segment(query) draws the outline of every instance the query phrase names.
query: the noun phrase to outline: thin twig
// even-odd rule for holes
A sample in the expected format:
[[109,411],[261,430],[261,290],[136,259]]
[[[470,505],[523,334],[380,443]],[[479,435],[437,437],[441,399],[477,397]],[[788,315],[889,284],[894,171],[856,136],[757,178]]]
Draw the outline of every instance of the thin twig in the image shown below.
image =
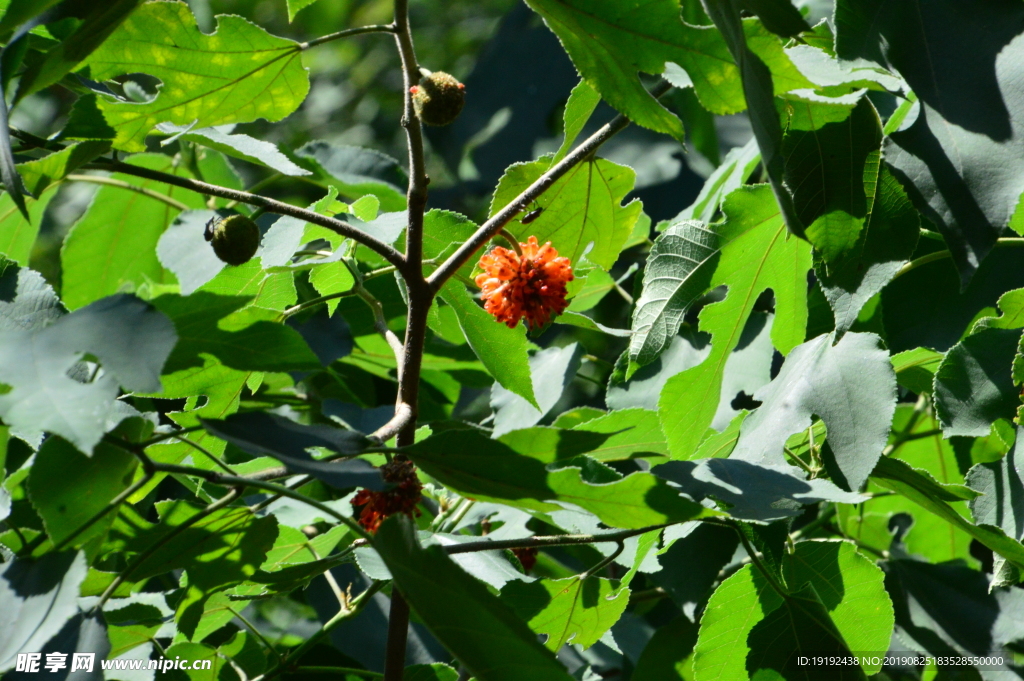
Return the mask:
[[631,537],[667,527],[675,523],[668,523],[635,529],[607,533],[588,535],[566,535],[536,536],[518,539],[494,540],[488,540],[447,545],[443,547],[447,554],[467,553],[480,551],[524,548],[542,548],[560,546],[609,542],[619,542]]
[[323,36],[319,38],[299,44],[299,50],[304,50],[339,39],[352,36],[369,33],[395,33],[395,27],[391,24],[385,25],[369,25],[347,29]]
[[368,538],[368,533],[355,521],[320,502],[285,486],[251,478],[231,475],[226,475],[210,470],[172,464],[153,463],[154,470],[175,473],[190,475],[202,478],[214,484],[234,486],[240,488],[251,487],[268,491],[303,502],[332,517],[344,524],[358,536]]
[[100,612],[105,603],[139,566],[147,560],[160,548],[168,543],[189,528],[216,511],[230,504],[241,495],[239,489],[231,489],[222,497],[216,500],[194,515],[188,518],[155,541],[152,545],[142,552],[135,556],[125,569],[121,571],[103,593],[93,608],[92,612]]
[[[937,261],[952,257],[950,250],[941,250],[920,257],[904,265],[893,277],[894,280],[922,266]],[[1016,237],[1004,237],[996,239],[995,246],[1024,246],[1024,238]]]
[[162,202],[175,209],[181,211],[190,210],[191,207],[167,195],[148,188],[136,185],[114,178],[96,175],[70,174],[65,176],[65,180],[75,182],[82,182],[110,186],[134,192]]
[[98,159],[85,167],[141,177],[184,188],[201,194],[220,197],[263,208],[268,212],[293,217],[327,228],[344,237],[349,238],[373,250],[403,273],[408,273],[410,269],[404,256],[389,245],[352,225],[344,221],[317,213],[308,209],[298,207],[260,195],[198,181],[122,162]]

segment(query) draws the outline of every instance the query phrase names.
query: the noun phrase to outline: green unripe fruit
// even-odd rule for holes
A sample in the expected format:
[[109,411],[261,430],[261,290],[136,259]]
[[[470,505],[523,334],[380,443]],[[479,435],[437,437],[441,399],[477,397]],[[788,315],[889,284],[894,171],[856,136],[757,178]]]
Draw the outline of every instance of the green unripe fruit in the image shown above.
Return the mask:
[[449,74],[442,72],[434,72],[422,78],[417,86],[413,86],[410,90],[414,107],[417,115],[424,124],[434,126],[446,126],[453,122],[462,110],[465,99],[465,86]]
[[206,240],[210,242],[217,257],[229,265],[241,265],[249,261],[255,254],[260,244],[261,236],[258,226],[249,218],[239,213],[225,218],[214,217],[207,223],[204,235]]

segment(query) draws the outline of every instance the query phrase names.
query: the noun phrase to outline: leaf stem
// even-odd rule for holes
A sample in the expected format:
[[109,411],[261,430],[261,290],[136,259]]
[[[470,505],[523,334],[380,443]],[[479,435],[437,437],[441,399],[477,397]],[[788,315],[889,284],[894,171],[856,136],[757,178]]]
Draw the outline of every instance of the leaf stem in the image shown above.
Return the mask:
[[334,518],[346,526],[360,537],[369,538],[369,534],[355,521],[320,502],[285,486],[252,478],[221,474],[215,471],[188,466],[172,464],[153,463],[154,470],[196,476],[215,484],[233,486],[239,489],[251,487],[268,491],[303,502]]
[[395,33],[396,30],[394,24],[387,24],[385,25],[369,25],[347,29],[333,33],[299,44],[298,49],[303,51],[313,47],[347,37],[369,33]]
[[251,681],[267,681],[287,671],[284,665],[293,660],[297,660],[318,644],[335,628],[343,622],[359,614],[372,598],[387,583],[383,581],[375,581],[365,590],[351,601],[349,609],[340,611],[331,619],[323,625],[321,629],[307,639],[299,646],[287,655],[285,662],[277,665],[265,674]]
[[[927,254],[907,263],[894,275],[893,280],[898,278],[924,265],[951,257],[951,252],[948,250],[942,250]],[[996,239],[995,246],[1024,246],[1024,238],[1018,237],[1004,237]]]
[[191,210],[189,206],[167,195],[148,188],[139,186],[114,178],[96,175],[70,174],[65,177],[66,181],[89,183],[110,186],[134,192],[162,202],[175,209],[180,211]]
[[608,542],[620,542],[631,537],[668,527],[677,523],[666,523],[637,529],[633,529],[607,533],[588,535],[569,535],[535,536],[518,539],[496,540],[488,540],[447,545],[443,548],[449,554],[467,553],[490,550],[498,550],[520,548],[536,548]]
[[110,171],[150,179],[193,191],[201,194],[220,197],[263,208],[268,212],[293,217],[327,228],[344,237],[349,238],[375,251],[404,274],[413,271],[405,257],[391,246],[344,221],[260,195],[198,181],[122,162],[98,159],[84,168]]
[[105,506],[71,534],[64,538],[53,547],[54,552],[60,551],[74,539],[113,510],[119,507],[123,502],[148,483],[154,476],[154,472],[148,469],[140,479],[120,493]]

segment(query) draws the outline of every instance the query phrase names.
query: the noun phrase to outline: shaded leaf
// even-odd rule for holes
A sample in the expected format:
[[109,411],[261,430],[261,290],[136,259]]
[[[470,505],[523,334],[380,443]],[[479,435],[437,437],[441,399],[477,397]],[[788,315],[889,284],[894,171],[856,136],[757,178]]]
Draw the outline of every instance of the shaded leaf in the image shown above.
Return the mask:
[[580,469],[573,467],[550,471],[546,465],[558,457],[558,442],[523,442],[514,437],[523,430],[511,433],[502,440],[491,440],[481,432],[465,430],[442,432],[404,449],[408,456],[426,473],[451,489],[475,499],[496,501],[523,508],[542,511],[559,510],[559,502],[574,504],[596,515],[609,527],[640,528],[661,523],[688,520],[707,512],[652,474],[637,472],[611,483],[592,485],[583,480]]
[[51,287],[39,273],[27,268],[14,265],[10,260],[0,257],[0,331],[23,330],[32,330],[46,326],[60,318],[63,314],[60,302]]
[[[967,473],[966,485],[981,494],[970,500],[970,507],[975,523],[1000,527],[1007,536],[1020,542],[1024,540],[1024,478],[1022,474],[1024,468],[1019,461],[1018,448],[1024,448],[1019,427],[1015,444],[1006,455],[997,461],[978,464]],[[1020,581],[1018,572],[1013,582]],[[994,573],[999,574],[1000,570],[995,568]]]
[[918,394],[930,394],[933,386],[935,373],[944,358],[943,354],[924,348],[917,348],[892,355],[891,361],[896,375],[898,384]]
[[539,351],[530,357],[529,364],[534,396],[539,409],[523,398],[495,383],[491,391],[491,407],[495,415],[492,435],[497,438],[510,431],[535,425],[554,407],[579,370],[584,349],[576,342],[561,348],[553,347]]
[[29,192],[38,197],[48,188],[54,184],[59,182],[82,165],[90,161],[109,150],[109,144],[104,141],[87,141],[70,145],[61,151],[55,152],[36,160],[19,164],[18,169]]
[[358,147],[341,145],[323,140],[314,140],[296,150],[295,155],[306,162],[314,171],[319,171],[321,179],[336,187],[342,196],[351,199],[357,199],[364,195],[373,194],[381,201],[381,209],[386,212],[402,211],[406,209],[405,185],[408,180],[405,171],[395,159],[375,150]]
[[217,126],[197,129],[190,125],[161,124],[157,126],[160,131],[170,133],[180,140],[187,140],[221,152],[229,156],[267,167],[284,175],[293,176],[309,175],[313,173],[296,165],[272,143],[240,133],[232,133],[233,126]]
[[213,434],[234,444],[250,454],[273,456],[294,471],[308,474],[336,488],[363,487],[380,491],[386,487],[379,471],[365,460],[356,459],[340,462],[322,462],[313,459],[306,451],[311,447],[323,447],[342,455],[353,456],[364,451],[369,442],[364,434],[319,424],[303,425],[280,416],[263,412],[250,412],[234,415],[221,421],[201,419],[202,424]]
[[[214,356],[227,366],[243,370],[266,371],[305,371],[321,369],[320,361],[295,329],[275,321],[268,321],[279,317],[275,312],[250,307],[241,309],[250,301],[249,297],[217,295],[203,290],[188,296],[167,293],[153,300],[153,305],[173,321],[179,339],[164,368],[164,373],[172,373],[188,368],[205,366],[204,354]],[[225,319],[233,313],[238,325],[228,325]]]
[[703,362],[670,378],[661,392],[659,413],[670,449],[674,458],[689,458],[713,420],[720,402],[722,379],[727,362],[738,343],[760,293],[771,287],[775,298],[775,315],[771,331],[772,344],[785,354],[802,341],[806,322],[806,274],[810,267],[810,248],[806,242],[789,237],[769,188],[763,185],[755,187],[743,187],[730,194],[725,203],[726,221],[714,226],[722,242],[722,255],[709,284],[709,289],[726,283],[728,291],[724,300],[705,306],[700,315],[700,329],[712,335],[710,355]]
[[716,169],[705,181],[697,198],[693,203],[674,218],[672,222],[690,219],[708,223],[714,220],[725,198],[734,190],[743,185],[761,160],[760,152],[756,139],[752,138],[745,145],[731,149]]
[[[169,319],[146,303],[132,296],[121,294],[104,299],[64,317],[41,329],[0,331],[0,382],[10,385],[12,390],[0,396],[0,416],[19,433],[32,434],[48,431],[62,436],[84,452],[90,453],[105,432],[135,411],[117,399],[119,385],[131,390],[154,392],[160,389],[160,372],[178,337]],[[93,381],[81,383],[69,377],[68,372],[87,353],[97,356],[103,368]]]
[[743,422],[739,440],[730,458],[758,463],[785,464],[783,448],[789,436],[812,425],[812,415],[818,415],[828,427],[828,440],[842,479],[838,483],[849,490],[859,489],[877,462],[886,443],[896,401],[896,380],[888,355],[875,334],[848,333],[835,344],[832,335],[820,336],[798,347],[791,352],[777,377],[753,396],[763,404]]
[[588,648],[598,641],[622,615],[628,603],[630,591],[625,587],[619,588],[610,580],[593,576],[577,577],[555,580],[542,579],[529,583],[514,581],[502,588],[501,599],[537,634],[547,636],[545,646],[555,653],[568,643]]
[[[28,486],[33,506],[39,513],[51,541],[56,544],[68,538],[131,484],[137,461],[136,457],[129,452],[105,443],[98,444],[91,456],[85,456],[60,437],[51,437],[46,440],[40,448],[29,475]],[[77,536],[69,546],[79,547],[98,537],[102,537],[115,518],[116,513],[108,513],[105,517]]]
[[18,652],[37,652],[78,613],[78,589],[87,572],[86,558],[83,553],[66,552],[48,554],[36,561],[16,560],[6,563],[0,577],[0,608],[5,614],[0,620],[0,671],[6,672],[14,668]]
[[651,681],[676,681],[692,677],[692,652],[697,640],[698,629],[696,625],[684,616],[680,616],[658,628],[644,648],[634,671],[636,678]]
[[734,517],[746,520],[766,522],[799,515],[804,512],[803,506],[825,501],[854,504],[866,500],[862,495],[841,490],[833,483],[824,479],[806,480],[802,471],[794,466],[782,464],[753,463],[734,458],[722,459],[714,458],[694,461],[673,461],[658,465],[652,470],[656,475],[677,484],[683,492],[696,499],[708,498],[721,502],[727,512]]
[[[953,562],[935,565],[913,560],[892,560],[882,565],[886,571],[886,585],[895,606],[897,634],[912,650],[927,654],[945,656],[954,655],[977,656],[1002,655],[1005,643],[1024,637],[1024,594],[1017,588],[989,592],[986,575]],[[1011,673],[999,663],[986,668],[984,677],[997,678]]]
[[[802,220],[795,204],[794,188],[787,186],[784,175],[786,164],[783,146],[783,132],[774,102],[774,93],[790,91],[792,87],[778,88],[771,66],[756,53],[745,31],[745,24],[741,17],[741,3],[737,0],[704,0],[702,4],[723,38],[739,70],[739,77],[752,128],[773,193],[788,230],[803,239],[808,225]],[[781,71],[777,62],[773,65],[777,71]]]
[[609,436],[595,449],[591,449],[586,455],[600,461],[613,461],[641,457],[668,456],[667,447],[656,412],[642,409],[622,409],[613,411],[572,427],[576,431],[605,434]]
[[181,3],[157,2],[142,4],[87,60],[92,79],[102,80],[134,72],[142,72],[160,79],[164,84],[155,100],[147,103],[131,103],[102,98],[97,102],[108,124],[118,132],[113,146],[128,151],[144,151],[145,139],[158,123],[166,122],[203,128],[226,124],[248,122],[261,118],[275,123],[298,109],[309,89],[308,76],[301,63],[299,46],[295,42],[273,36],[237,15],[218,15],[215,33],[206,35],[199,31],[189,7]]
[[1010,537],[999,526],[984,524],[973,525],[945,502],[967,500],[977,496],[977,492],[965,486],[940,484],[929,475],[895,459],[882,458],[870,478],[882,487],[898,493],[941,518],[953,526],[966,532],[982,544],[1003,557],[1018,569],[1024,568],[1024,546],[1018,541]]
[[384,559],[399,589],[424,624],[480,681],[520,681],[526,677],[534,681],[569,681],[570,677],[551,652],[546,650],[522,621],[483,585],[467,575],[438,547],[421,548],[418,543],[412,523],[402,515],[386,520],[375,537],[374,545]]
[[1014,385],[1011,375],[1011,370],[1021,333],[1019,329],[985,328],[969,336],[950,349],[936,371],[934,387],[935,409],[946,437],[957,435],[984,436],[989,433],[992,423],[999,418],[1013,419],[1020,404],[1019,390]]
[[870,59],[901,73],[918,99],[905,107],[906,116],[895,115],[884,152],[918,209],[941,231],[952,253],[964,288],[1009,221],[1024,184],[1015,160],[1021,156],[1020,103],[1024,97],[1020,72],[1024,40],[1020,40],[1024,9],[1010,0],[996,2],[947,0],[925,4],[918,1],[895,5],[874,1],[865,3],[840,2],[837,8],[837,52],[842,59]]
[[449,281],[439,292],[440,297],[455,311],[458,322],[471,348],[497,383],[535,407],[539,407],[534,392],[530,368],[525,326],[520,325],[513,329],[499,323],[472,299],[464,285],[456,281]]
[[[157,245],[161,235],[179,211],[171,205],[136,192],[106,185],[98,191],[85,214],[74,224],[61,249],[62,281],[61,293],[64,304],[72,310],[125,289],[136,290],[148,283],[159,284],[172,282],[157,257]],[[140,188],[157,192],[194,208],[201,208],[205,203],[200,195],[156,181],[116,174],[114,178]],[[131,157],[133,165],[188,177],[187,173],[176,166],[170,157],[154,154]]]
[[[683,138],[681,122],[649,95],[638,78],[638,73],[662,74],[668,63],[679,64],[692,80],[696,94],[705,108],[716,114],[734,113],[745,108],[737,71],[722,36],[715,30],[686,24],[681,18],[679,2],[666,0],[650,3],[633,2],[626,5],[610,0],[595,2],[555,0],[531,0],[528,4],[544,18],[546,23],[558,37],[584,79],[611,105],[642,126]],[[740,30],[749,37],[754,49],[779,75],[778,92],[784,92],[806,83],[785,56],[778,39],[755,20],[744,22]]]
[[71,34],[67,36],[46,52],[45,57],[30,64],[20,79],[15,102],[56,83],[67,74],[72,71],[92,53],[142,4],[142,0],[111,0],[107,2],[90,5],[84,17]]

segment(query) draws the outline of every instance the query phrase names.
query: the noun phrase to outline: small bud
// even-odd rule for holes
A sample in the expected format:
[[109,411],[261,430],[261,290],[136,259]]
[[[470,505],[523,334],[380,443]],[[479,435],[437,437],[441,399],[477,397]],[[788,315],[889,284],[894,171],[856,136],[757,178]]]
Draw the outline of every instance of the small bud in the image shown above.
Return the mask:
[[261,236],[258,226],[249,218],[238,213],[224,218],[213,218],[206,224],[205,239],[210,242],[218,258],[230,265],[241,265],[249,261],[255,254],[260,244]]
[[410,89],[416,114],[424,124],[434,126],[446,126],[453,122],[462,110],[465,99],[465,86],[449,74],[442,72],[434,72],[422,78],[418,86],[414,86]]

